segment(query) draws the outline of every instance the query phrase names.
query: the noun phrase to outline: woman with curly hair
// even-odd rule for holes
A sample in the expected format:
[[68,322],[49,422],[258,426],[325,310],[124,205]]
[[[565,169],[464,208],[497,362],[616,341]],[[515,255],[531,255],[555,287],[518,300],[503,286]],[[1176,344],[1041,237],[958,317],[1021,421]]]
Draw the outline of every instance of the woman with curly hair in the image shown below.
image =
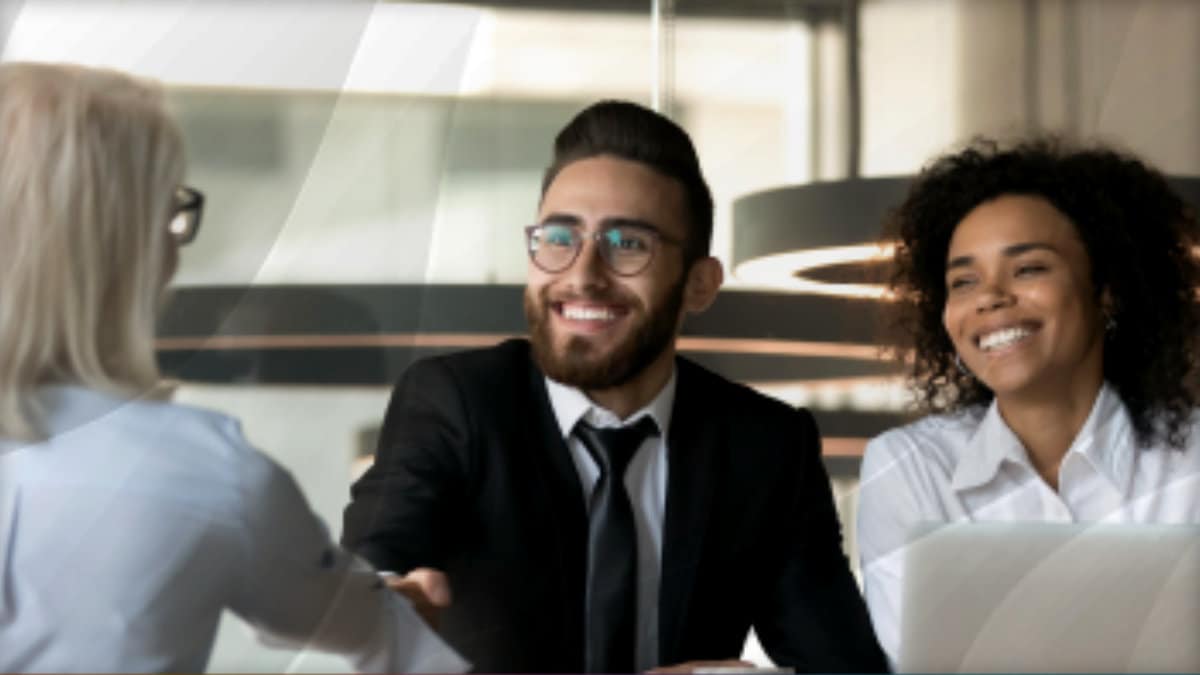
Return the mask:
[[892,286],[910,382],[927,417],[878,436],[868,444],[862,467],[858,536],[866,596],[878,637],[894,664],[898,657],[904,544],[913,526],[921,522],[995,521],[1200,523],[1200,416],[1195,415],[1198,317],[1194,296],[1200,273],[1192,248],[1197,226],[1195,215],[1158,172],[1131,156],[1106,148],[1075,148],[1044,138],[1005,149],[985,140],[934,162],[921,173],[888,225],[898,242]]

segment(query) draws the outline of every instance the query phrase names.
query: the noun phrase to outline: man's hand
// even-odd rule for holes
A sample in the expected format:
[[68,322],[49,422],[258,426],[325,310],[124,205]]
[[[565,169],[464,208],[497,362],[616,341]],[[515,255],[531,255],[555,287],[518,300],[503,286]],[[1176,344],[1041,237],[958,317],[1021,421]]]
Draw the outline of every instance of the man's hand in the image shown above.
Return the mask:
[[439,570],[424,567],[414,569],[404,576],[392,575],[382,578],[388,588],[406,597],[413,605],[418,614],[433,628],[437,628],[441,610],[450,605],[452,601],[450,585],[447,576]]
[[653,675],[690,674],[697,670],[712,669],[720,669],[731,673],[738,672],[750,672],[756,670],[756,666],[750,662],[738,660],[719,660],[705,661],[691,661],[669,666],[661,666],[646,672]]

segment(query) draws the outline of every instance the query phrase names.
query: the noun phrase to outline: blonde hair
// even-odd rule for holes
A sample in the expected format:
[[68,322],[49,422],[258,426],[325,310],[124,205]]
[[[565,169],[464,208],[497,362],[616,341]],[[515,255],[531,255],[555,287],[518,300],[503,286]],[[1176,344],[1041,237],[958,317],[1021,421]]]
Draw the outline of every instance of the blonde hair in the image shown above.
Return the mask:
[[0,63],[0,437],[28,439],[44,436],[30,403],[38,386],[61,381],[126,396],[141,396],[159,382],[153,342],[158,299],[175,261],[166,226],[184,169],[183,145],[178,128],[165,111],[160,88],[117,72],[67,65]]

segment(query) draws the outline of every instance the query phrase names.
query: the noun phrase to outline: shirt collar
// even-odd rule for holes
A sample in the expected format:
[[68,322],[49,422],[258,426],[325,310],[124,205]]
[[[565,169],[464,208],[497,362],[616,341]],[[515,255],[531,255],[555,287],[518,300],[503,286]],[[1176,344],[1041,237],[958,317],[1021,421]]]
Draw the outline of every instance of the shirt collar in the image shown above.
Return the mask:
[[995,477],[1005,461],[1028,462],[1023,445],[1003,420],[998,408],[997,402],[993,399],[975,430],[971,435],[955,469],[951,485],[954,490],[961,491],[984,485]]
[[[1082,455],[1095,470],[1123,495],[1127,495],[1132,477],[1136,446],[1128,412],[1115,391],[1106,381],[1102,386],[1088,417],[1067,452]],[[994,399],[970,439],[955,469],[951,487],[957,491],[968,490],[985,484],[994,479],[1005,462],[1012,462],[1033,468],[1024,447],[1002,418]]]
[[1069,451],[1080,455],[1123,496],[1128,496],[1134,470],[1135,456],[1139,449],[1129,413],[1116,391],[1106,382],[1102,387],[1090,415],[1076,437]]
[[599,427],[627,426],[645,416],[651,417],[664,435],[669,428],[676,390],[676,370],[673,369],[670,378],[656,396],[648,404],[622,420],[613,413],[591,401],[582,390],[562,384],[547,377],[545,380],[549,397],[555,416],[564,439],[568,438],[572,433],[576,424],[586,416],[590,424]]

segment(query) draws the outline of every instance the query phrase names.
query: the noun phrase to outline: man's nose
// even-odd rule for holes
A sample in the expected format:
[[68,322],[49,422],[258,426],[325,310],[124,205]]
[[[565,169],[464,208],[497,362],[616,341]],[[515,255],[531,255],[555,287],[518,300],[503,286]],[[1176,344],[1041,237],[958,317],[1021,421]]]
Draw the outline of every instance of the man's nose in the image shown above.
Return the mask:
[[585,236],[581,243],[581,249],[575,261],[566,272],[569,281],[575,288],[602,288],[607,286],[609,282],[607,265],[601,249],[601,244],[594,236]]

